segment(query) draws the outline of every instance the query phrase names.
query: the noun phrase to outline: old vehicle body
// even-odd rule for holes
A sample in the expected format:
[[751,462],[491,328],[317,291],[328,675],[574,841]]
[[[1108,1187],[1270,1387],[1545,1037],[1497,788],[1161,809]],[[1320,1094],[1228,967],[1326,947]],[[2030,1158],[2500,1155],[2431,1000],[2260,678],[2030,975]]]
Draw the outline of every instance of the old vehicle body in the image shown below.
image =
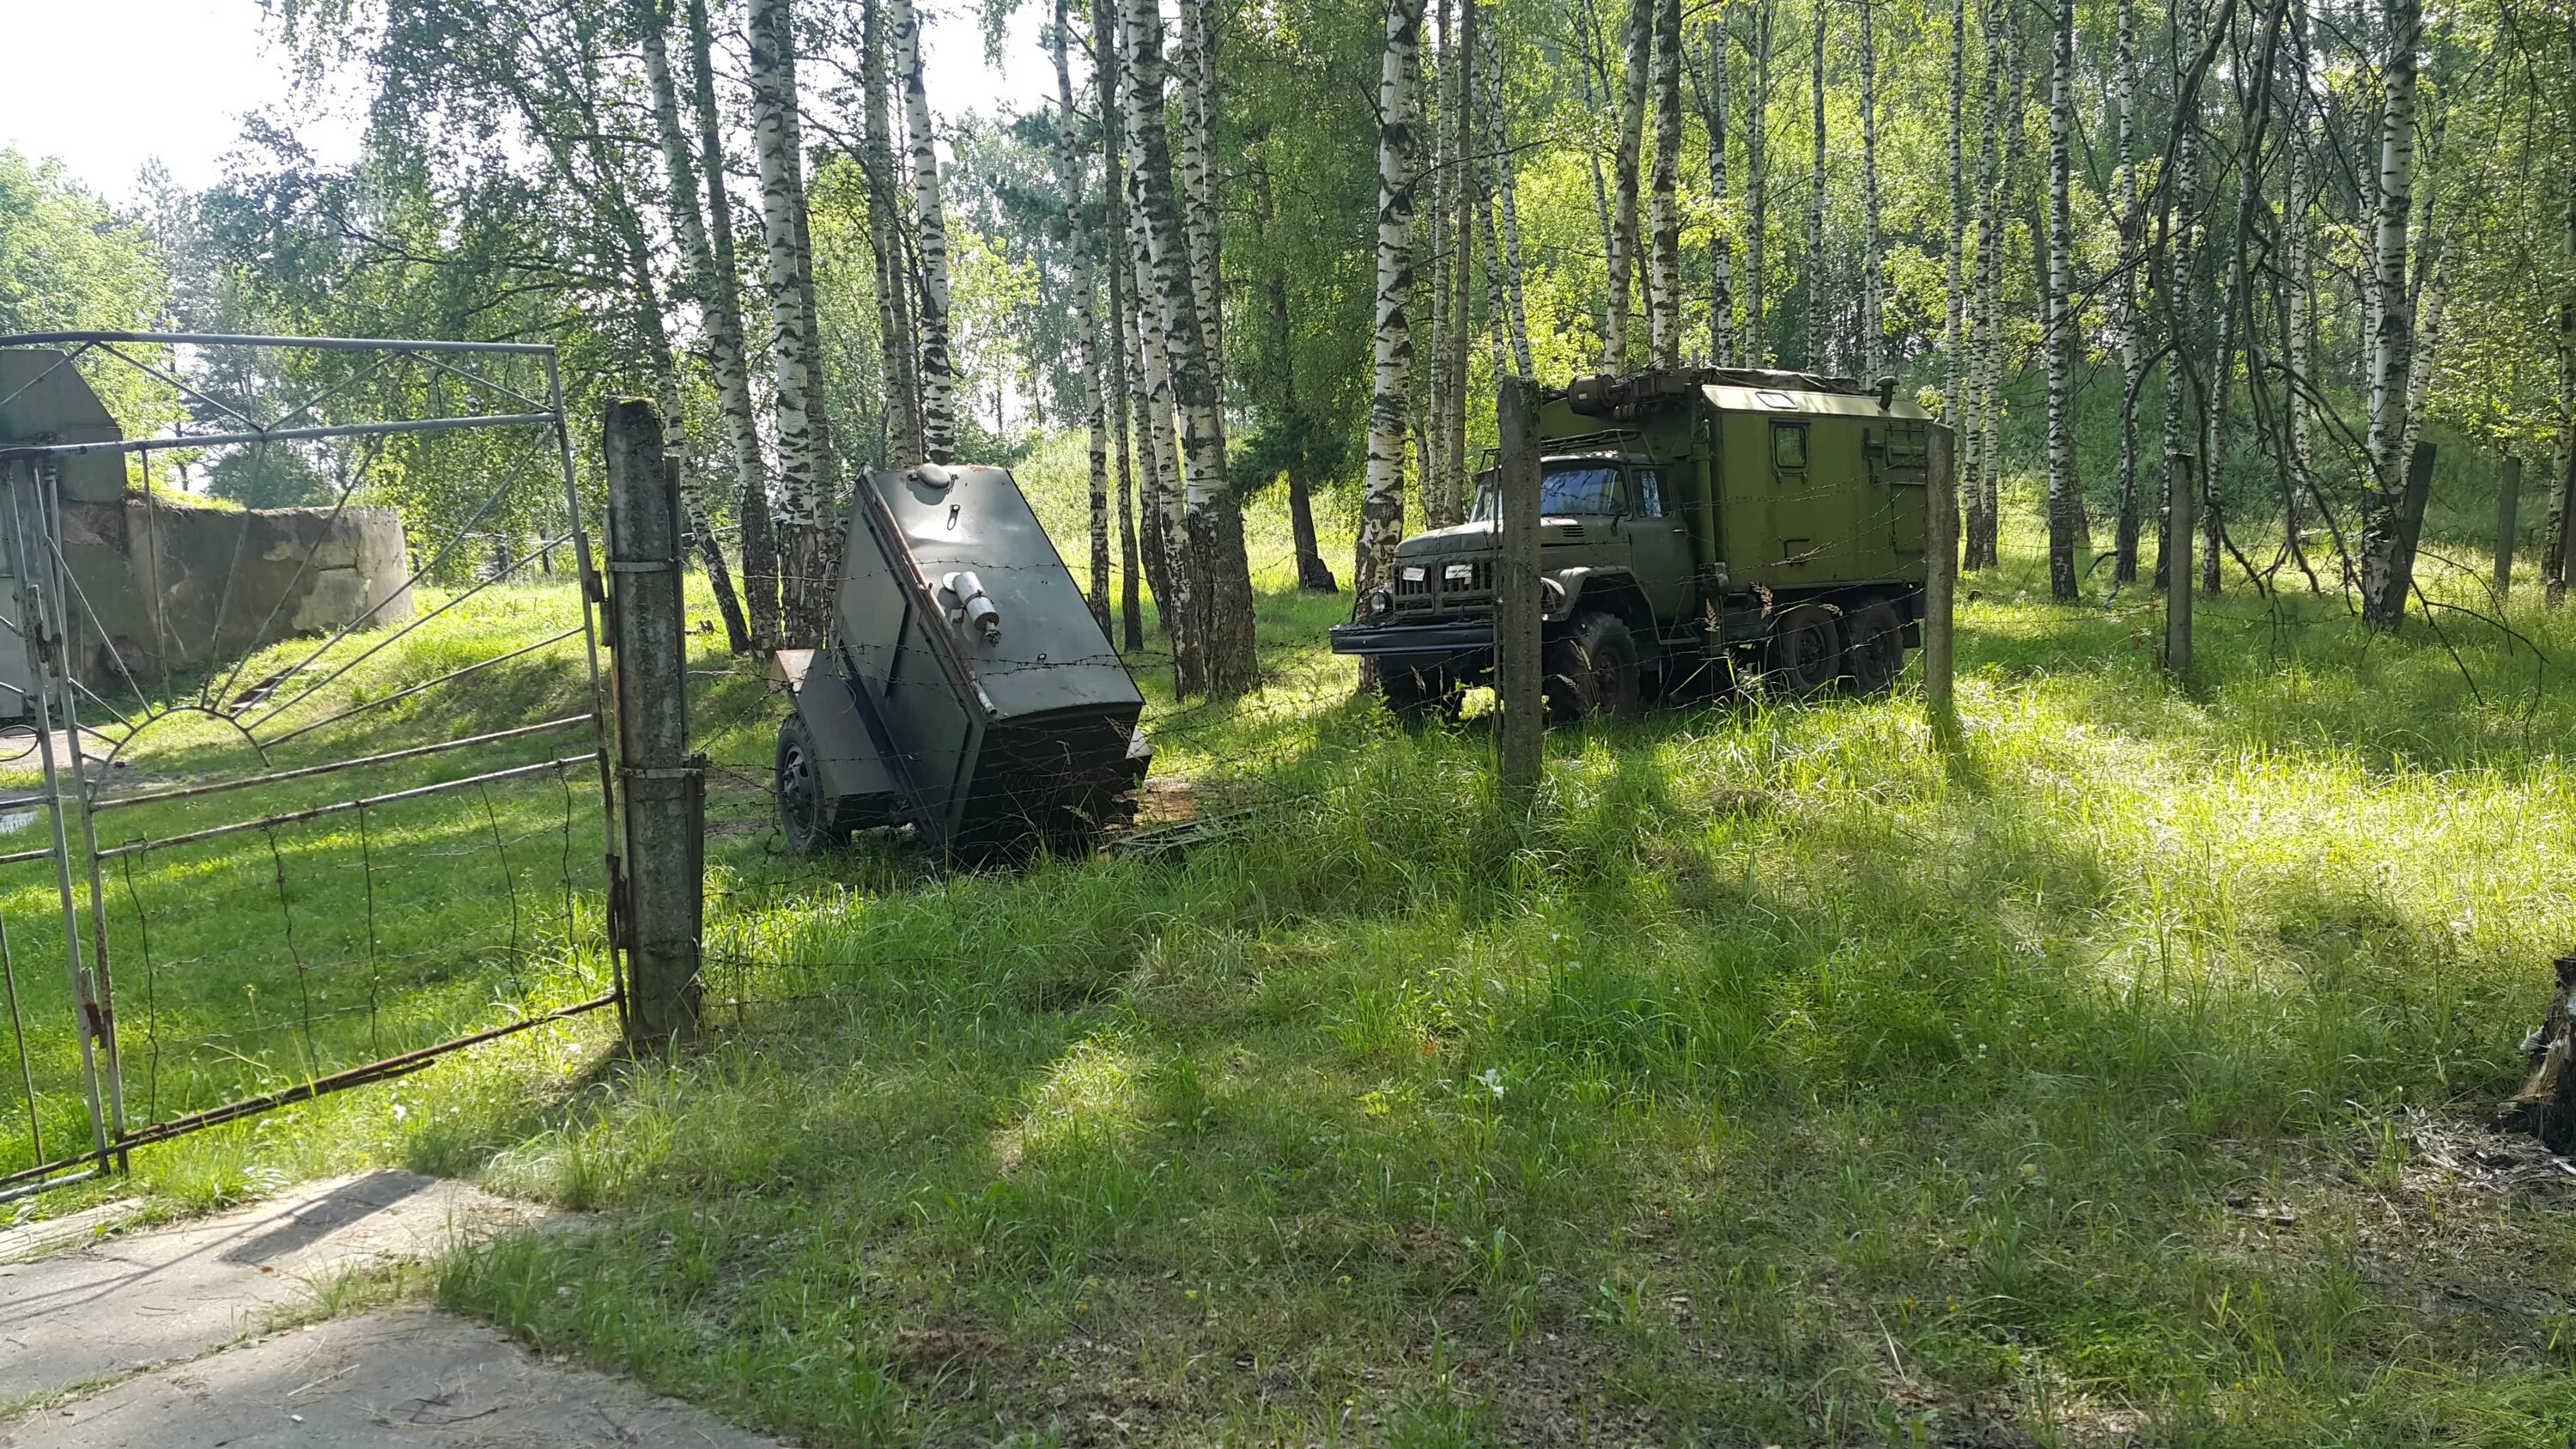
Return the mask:
[[841,843],[858,827],[910,824],[931,849],[968,855],[1083,843],[1131,805],[1151,756],[1138,729],[1143,698],[1010,474],[1002,468],[926,464],[906,471],[872,471],[856,491],[827,638],[820,649],[780,651],[778,669],[795,710],[781,726],[774,777],[782,827],[795,848],[815,852]]
[[[1542,474],[1543,657],[1549,712],[1557,717],[1632,709],[1650,687],[1668,696],[1754,674],[1795,694],[1813,694],[1841,683],[1865,693],[1891,686],[1920,635],[1931,469],[1947,465],[1946,431],[1887,383],[1870,390],[1846,380],[1746,369],[1693,369],[1585,379],[1547,396],[1535,420]],[[1354,621],[1331,630],[1334,652],[1374,657],[1384,700],[1404,716],[1454,705],[1461,690],[1491,679],[1493,652],[1493,576],[1499,545],[1489,473],[1470,521],[1403,540],[1389,585],[1361,598]]]

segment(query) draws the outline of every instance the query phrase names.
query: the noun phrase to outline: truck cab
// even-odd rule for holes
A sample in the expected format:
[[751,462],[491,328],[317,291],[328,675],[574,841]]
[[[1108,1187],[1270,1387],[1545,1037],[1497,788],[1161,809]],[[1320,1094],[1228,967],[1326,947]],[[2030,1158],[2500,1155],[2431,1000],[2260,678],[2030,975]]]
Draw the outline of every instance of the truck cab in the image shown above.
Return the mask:
[[[1767,370],[1697,369],[1584,379],[1544,398],[1539,414],[1544,665],[1551,716],[1628,712],[1646,698],[1754,676],[1801,696],[1843,685],[1868,693],[1891,687],[1919,633],[1931,469],[1948,466],[1947,432],[1892,388]],[[1352,621],[1331,630],[1334,651],[1376,659],[1380,694],[1400,716],[1454,707],[1461,691],[1491,678],[1498,507],[1488,469],[1467,522],[1403,539],[1387,582],[1362,594]]]

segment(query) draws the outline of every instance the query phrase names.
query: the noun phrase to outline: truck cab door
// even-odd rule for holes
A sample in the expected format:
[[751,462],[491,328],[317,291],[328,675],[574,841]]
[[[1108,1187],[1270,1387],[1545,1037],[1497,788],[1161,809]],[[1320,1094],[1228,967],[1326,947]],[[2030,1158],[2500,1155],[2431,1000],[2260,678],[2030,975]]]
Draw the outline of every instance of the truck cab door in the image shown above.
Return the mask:
[[1682,491],[1688,486],[1682,468],[1632,467],[1628,472],[1627,511],[1618,524],[1627,547],[1631,570],[1660,626],[1692,609],[1694,564]]

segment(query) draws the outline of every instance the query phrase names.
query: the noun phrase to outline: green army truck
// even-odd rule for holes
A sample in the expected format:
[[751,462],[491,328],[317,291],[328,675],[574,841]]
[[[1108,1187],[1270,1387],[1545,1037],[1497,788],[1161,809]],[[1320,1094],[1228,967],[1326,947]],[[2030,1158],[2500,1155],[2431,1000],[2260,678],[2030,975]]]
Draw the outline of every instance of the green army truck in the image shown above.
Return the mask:
[[[1645,697],[1676,698],[1757,677],[1790,694],[1886,691],[1902,672],[1906,649],[1919,645],[1928,549],[1927,485],[1951,457],[1947,430],[1884,381],[1875,386],[1799,373],[1742,369],[1686,369],[1584,379],[1544,396],[1536,421],[1542,479],[1540,559],[1546,704],[1551,719],[1631,712]],[[1494,474],[1486,471],[1469,522],[1403,539],[1391,579],[1358,600],[1353,621],[1330,630],[1334,652],[1375,658],[1379,688],[1390,709],[1409,719],[1455,708],[1464,689],[1490,681],[1493,665],[1493,581],[1500,548]]]

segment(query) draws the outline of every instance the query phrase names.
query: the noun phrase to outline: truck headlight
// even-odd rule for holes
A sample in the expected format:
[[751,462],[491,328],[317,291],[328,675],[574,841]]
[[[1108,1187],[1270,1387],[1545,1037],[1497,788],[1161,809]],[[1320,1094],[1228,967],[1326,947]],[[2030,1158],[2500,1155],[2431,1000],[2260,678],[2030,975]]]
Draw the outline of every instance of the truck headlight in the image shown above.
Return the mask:
[[1563,585],[1552,577],[1541,580],[1542,618],[1553,619],[1563,614],[1568,605],[1568,597]]
[[1382,587],[1369,590],[1363,597],[1362,604],[1365,616],[1372,621],[1381,621],[1392,615],[1394,608],[1394,596],[1386,589]]

